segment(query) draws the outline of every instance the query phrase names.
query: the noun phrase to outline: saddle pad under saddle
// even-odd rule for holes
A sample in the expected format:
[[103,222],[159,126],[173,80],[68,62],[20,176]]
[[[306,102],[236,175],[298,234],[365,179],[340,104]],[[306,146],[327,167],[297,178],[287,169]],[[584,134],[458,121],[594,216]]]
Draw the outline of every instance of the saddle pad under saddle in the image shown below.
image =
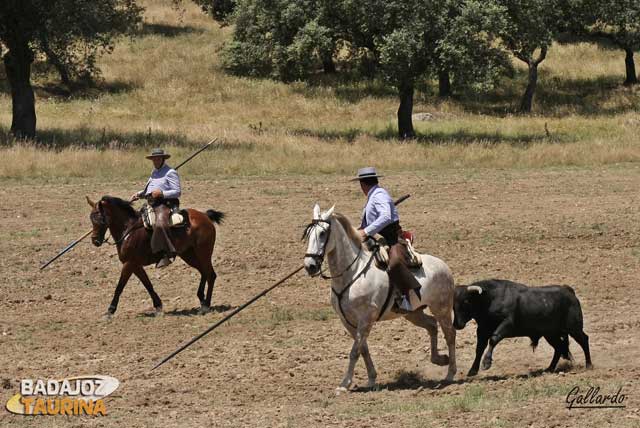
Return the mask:
[[[411,240],[402,238],[399,238],[398,243],[406,246],[407,250],[405,264],[411,269],[422,267],[422,262],[420,254],[416,252],[412,245]],[[379,251],[375,255],[374,259],[377,267],[382,270],[386,270],[388,266],[389,256],[388,252],[390,247],[386,245],[380,245]]]
[[[152,229],[156,222],[156,215],[153,208],[147,204],[144,204],[141,209],[141,214],[144,226],[147,229]],[[182,210],[172,209],[171,215],[169,221],[171,227],[186,227],[188,224],[187,219],[186,210]]]

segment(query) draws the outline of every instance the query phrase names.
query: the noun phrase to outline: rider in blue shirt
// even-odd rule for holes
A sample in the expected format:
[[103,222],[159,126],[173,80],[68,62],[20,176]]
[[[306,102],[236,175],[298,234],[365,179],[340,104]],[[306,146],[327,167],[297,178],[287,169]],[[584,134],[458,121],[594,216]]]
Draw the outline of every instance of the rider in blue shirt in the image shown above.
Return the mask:
[[419,291],[421,286],[409,269],[406,264],[406,246],[398,243],[398,238],[403,234],[399,222],[399,216],[393,200],[387,191],[379,186],[378,179],[380,177],[372,166],[358,170],[358,176],[353,180],[359,180],[363,192],[367,197],[367,202],[363,211],[362,221],[359,231],[363,241],[377,234],[382,235],[389,246],[389,260],[387,270],[391,284],[400,290],[402,294],[402,300],[399,305],[400,309],[409,312],[413,310],[407,293],[414,289],[420,298]]
[[164,162],[171,156],[160,149],[155,149],[146,158],[152,160],[154,169],[143,190],[132,195],[130,201],[132,202],[144,196],[153,208],[156,215],[156,219],[151,240],[152,253],[162,255],[161,259],[155,267],[163,267],[169,265],[176,256],[176,250],[169,236],[170,232],[169,218],[171,214],[171,209],[179,206],[179,198],[181,194],[180,178],[175,170]]

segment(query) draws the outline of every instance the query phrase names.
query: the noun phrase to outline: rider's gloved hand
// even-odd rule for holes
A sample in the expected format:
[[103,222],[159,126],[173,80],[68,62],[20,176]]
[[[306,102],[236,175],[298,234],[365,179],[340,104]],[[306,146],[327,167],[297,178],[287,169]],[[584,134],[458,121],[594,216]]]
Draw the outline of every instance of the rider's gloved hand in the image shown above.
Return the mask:
[[364,240],[364,244],[369,251],[373,251],[378,245],[378,244],[374,238],[372,237],[368,237]]
[[139,198],[139,197],[138,193],[134,193],[130,198],[129,202],[131,202],[131,203],[138,200]]

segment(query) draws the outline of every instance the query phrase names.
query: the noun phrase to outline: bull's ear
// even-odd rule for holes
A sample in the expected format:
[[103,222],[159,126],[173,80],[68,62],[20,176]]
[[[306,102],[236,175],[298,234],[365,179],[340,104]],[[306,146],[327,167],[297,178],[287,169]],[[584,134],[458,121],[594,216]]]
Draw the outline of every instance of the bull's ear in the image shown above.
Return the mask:
[[313,219],[316,220],[320,219],[320,207],[318,203],[315,203],[313,210]]
[[86,199],[89,205],[93,208],[95,208],[96,203],[91,200],[87,195],[86,198]]
[[482,288],[478,286],[473,285],[467,287],[467,291],[471,293],[477,293],[478,295],[482,294]]

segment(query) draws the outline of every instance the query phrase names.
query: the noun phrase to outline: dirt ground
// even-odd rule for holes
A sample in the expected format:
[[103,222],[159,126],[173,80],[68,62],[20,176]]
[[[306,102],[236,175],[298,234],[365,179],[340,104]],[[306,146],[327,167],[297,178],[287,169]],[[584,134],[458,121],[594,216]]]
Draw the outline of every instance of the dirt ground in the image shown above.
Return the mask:
[[[354,391],[335,397],[334,390],[345,372],[351,341],[329,305],[330,284],[302,272],[156,371],[149,370],[162,357],[301,264],[306,247],[299,238],[317,200],[325,210],[332,204],[355,222],[365,199],[346,177],[227,178],[211,181],[186,180],[182,206],[225,211],[228,220],[220,227],[213,261],[219,277],[213,294],[217,312],[196,316],[198,275],[181,261],[164,270],[147,269],[167,312],[160,318],[144,316],[152,301],[135,277],[124,291],[116,316],[109,322],[100,320],[112,297],[120,266],[114,246],[93,247],[87,240],[41,273],[37,267],[90,227],[85,193],[97,199],[105,194],[127,197],[142,183],[3,183],[1,187],[0,263],[3,280],[0,290],[0,400],[3,404],[19,390],[20,378],[59,378],[87,374],[114,375],[122,384],[106,401],[107,417],[22,417],[0,410],[0,426],[141,427],[145,426],[286,427],[540,427],[640,427],[640,319],[639,302],[640,240],[638,233],[640,168],[632,164],[595,170],[573,169],[424,172],[385,177],[384,182],[394,196],[413,195],[400,208],[403,226],[417,233],[416,248],[446,260],[458,284],[494,277],[515,280],[532,285],[570,284],[581,301],[595,369],[584,370],[584,356],[575,342],[571,343],[575,363],[562,363],[557,374],[541,374],[551,359],[551,348],[543,341],[533,354],[526,338],[506,340],[496,348],[493,367],[474,378],[465,377],[475,354],[475,329],[473,323],[457,334],[458,371],[455,384],[440,387],[447,370],[429,363],[427,334],[402,319],[376,325],[368,341],[378,373],[379,391],[368,391],[363,361],[357,363]],[[582,391],[593,385],[610,394],[622,388],[626,409],[567,410],[565,397],[575,385]]]

